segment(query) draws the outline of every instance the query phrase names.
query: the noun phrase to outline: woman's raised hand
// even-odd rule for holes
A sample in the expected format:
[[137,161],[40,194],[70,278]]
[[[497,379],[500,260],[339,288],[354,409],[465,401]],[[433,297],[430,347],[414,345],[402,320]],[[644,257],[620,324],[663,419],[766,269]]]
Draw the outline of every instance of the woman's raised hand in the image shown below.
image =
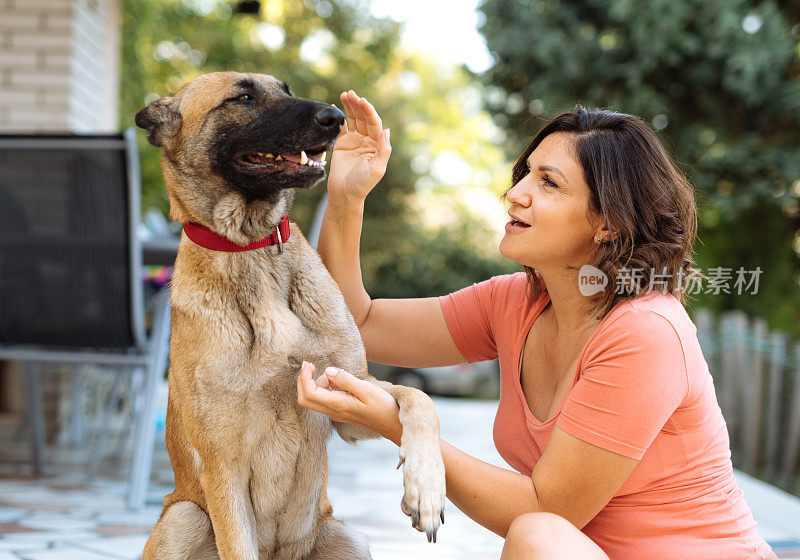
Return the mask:
[[374,108],[367,100],[356,95],[353,90],[341,94],[340,98],[344,106],[347,118],[334,147],[328,181],[328,191],[330,199],[347,203],[355,202],[360,203],[377,184],[384,175],[391,150],[389,135],[389,129],[383,129],[381,120]]

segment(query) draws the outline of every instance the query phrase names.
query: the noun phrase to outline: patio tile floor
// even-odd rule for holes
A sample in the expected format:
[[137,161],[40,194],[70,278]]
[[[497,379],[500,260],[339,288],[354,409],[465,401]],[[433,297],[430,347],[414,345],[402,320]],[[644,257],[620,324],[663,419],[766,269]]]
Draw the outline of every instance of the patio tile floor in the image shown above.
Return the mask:
[[[85,474],[87,450],[52,449],[48,457],[49,475],[39,480],[28,476],[27,445],[0,445],[0,560],[137,560],[161,509],[161,500],[172,488],[172,473],[161,434],[157,447],[147,505],[141,512],[128,512],[124,505],[128,461],[105,462],[94,480],[88,481]],[[367,536],[374,560],[397,560],[401,558],[485,560],[498,558],[503,543],[499,537],[477,525],[448,502],[445,525],[440,529],[437,544],[428,544],[424,536],[411,528],[399,505],[402,494],[402,472],[395,469],[397,458],[396,446],[384,441],[367,441],[351,447],[334,437],[329,444],[329,477],[328,492],[336,517],[358,528]],[[759,523],[759,530],[783,559],[800,559],[800,500],[745,475],[736,474]],[[504,464],[492,445],[491,428],[496,402],[436,398],[435,402],[440,418],[443,437],[466,452],[494,464]]]

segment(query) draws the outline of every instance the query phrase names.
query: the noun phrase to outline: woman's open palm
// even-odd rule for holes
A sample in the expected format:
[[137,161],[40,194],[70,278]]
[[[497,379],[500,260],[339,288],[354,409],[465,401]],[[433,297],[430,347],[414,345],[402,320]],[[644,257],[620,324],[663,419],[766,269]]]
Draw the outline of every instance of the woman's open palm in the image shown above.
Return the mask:
[[374,108],[366,99],[359,97],[351,90],[340,95],[347,117],[333,151],[328,186],[329,195],[354,200],[363,200],[384,175],[391,150],[389,139],[389,131],[383,129],[381,120]]

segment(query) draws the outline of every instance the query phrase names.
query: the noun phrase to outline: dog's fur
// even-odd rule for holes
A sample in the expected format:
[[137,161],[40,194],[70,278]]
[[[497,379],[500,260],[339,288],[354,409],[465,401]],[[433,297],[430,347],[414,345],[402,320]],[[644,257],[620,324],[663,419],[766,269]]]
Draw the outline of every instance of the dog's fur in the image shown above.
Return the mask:
[[[309,559],[345,560],[371,558],[361,534],[334,518],[326,494],[327,470],[326,441],[333,429],[350,442],[375,434],[301,407],[297,403],[296,380],[302,360],[314,363],[320,373],[328,366],[340,367],[387,389],[398,402],[403,430],[400,453],[404,466],[404,496],[400,505],[417,529],[434,538],[444,506],[444,469],[439,447],[438,424],[431,400],[420,391],[375,380],[368,375],[364,347],[338,287],[294,223],[282,253],[275,245],[243,252],[221,252],[205,249],[182,236],[171,287],[172,327],[166,440],[176,479],[175,491],[165,497],[163,511],[145,547],[143,560],[220,559],[224,560]],[[332,145],[344,120],[341,112],[323,103],[294,97],[285,83],[271,76],[225,72],[199,76],[173,96],[157,100],[136,114],[136,124],[148,131],[149,142],[162,148],[162,167],[170,203],[170,217],[176,221],[200,223],[240,245],[268,236],[291,207],[295,188],[309,188],[324,177],[324,170],[285,165],[286,169],[252,170],[240,160],[243,153],[293,154]]]

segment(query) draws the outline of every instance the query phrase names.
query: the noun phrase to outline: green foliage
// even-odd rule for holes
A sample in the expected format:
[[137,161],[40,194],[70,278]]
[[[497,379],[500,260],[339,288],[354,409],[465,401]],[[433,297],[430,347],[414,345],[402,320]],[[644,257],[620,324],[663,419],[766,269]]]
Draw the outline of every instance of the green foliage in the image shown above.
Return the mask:
[[588,107],[606,107],[637,115],[650,122],[696,188],[700,212],[699,242],[695,245],[697,265],[704,271],[712,266],[752,269],[759,265],[763,271],[758,295],[699,295],[697,304],[717,309],[739,308],[766,318],[772,326],[797,333],[800,322],[800,263],[798,259],[800,216],[800,59],[800,4],[787,2],[740,0],[651,0],[644,4],[633,0],[597,0],[549,1],[485,0],[481,8],[486,18],[481,30],[498,62],[486,75],[487,101],[497,123],[509,132],[506,150],[515,155],[545,121],[579,103]]
[[486,248],[496,247],[496,243],[492,238],[492,232],[484,225],[462,211],[458,212],[460,219],[436,229],[426,228],[420,223],[403,238],[385,246],[384,250],[370,253],[362,259],[362,269],[372,271],[374,276],[383,279],[369,293],[374,297],[424,297],[449,293],[455,287],[463,287],[489,278],[494,275],[521,271],[521,266],[509,260],[498,261],[499,253],[495,248],[493,255]]
[[[287,81],[297,96],[338,102],[338,93],[346,89],[355,89],[374,100],[379,110],[391,113],[376,95],[374,85],[382,74],[383,64],[397,41],[397,26],[389,21],[368,20],[370,33],[361,33],[355,22],[366,18],[349,5],[329,4],[331,12],[326,19],[316,14],[314,2],[274,1],[264,2],[261,15],[234,14],[235,3],[194,1],[126,0],[124,4],[123,36],[122,117],[123,126],[132,126],[135,111],[159,96],[170,95],[195,76],[209,72],[227,70],[270,73]],[[167,205],[155,148],[148,146],[140,134],[143,156],[144,203],[166,210]],[[313,36],[318,43],[342,44],[342,61],[332,61],[329,55],[321,56],[312,64],[303,63],[300,53],[303,40]],[[293,217],[302,224],[308,224],[322,189],[300,194]],[[261,38],[266,36],[275,42],[270,49]],[[395,159],[408,161],[401,148]],[[387,204],[388,212],[397,211],[396,205]],[[409,191],[413,181],[399,187]]]
[[[429,165],[441,150],[455,151],[478,168],[501,167],[503,153],[488,142],[484,129],[491,124],[488,115],[468,111],[469,76],[462,70],[444,71],[422,57],[398,48],[399,25],[391,21],[373,18],[357,0],[264,0],[259,15],[235,14],[235,2],[207,0],[123,0],[122,126],[132,126],[136,111],[159,96],[170,95],[195,76],[212,71],[231,70],[274,74],[287,82],[297,96],[324,100],[340,105],[339,93],[351,88],[374,103],[386,126],[392,129],[393,152],[386,175],[367,200],[362,250],[365,283],[370,293],[388,297],[442,294],[508,269],[510,265],[497,255],[483,256],[475,244],[464,243],[460,230],[480,230],[480,219],[464,213],[457,222],[433,227],[419,222],[408,207],[416,198],[415,187],[422,178],[443,194],[443,204],[452,204],[460,185],[440,185]],[[148,145],[140,133],[145,207],[167,208],[157,149]],[[307,231],[325,186],[321,185],[307,191],[299,191],[291,216]],[[493,187],[498,193],[503,187],[495,183]]]

